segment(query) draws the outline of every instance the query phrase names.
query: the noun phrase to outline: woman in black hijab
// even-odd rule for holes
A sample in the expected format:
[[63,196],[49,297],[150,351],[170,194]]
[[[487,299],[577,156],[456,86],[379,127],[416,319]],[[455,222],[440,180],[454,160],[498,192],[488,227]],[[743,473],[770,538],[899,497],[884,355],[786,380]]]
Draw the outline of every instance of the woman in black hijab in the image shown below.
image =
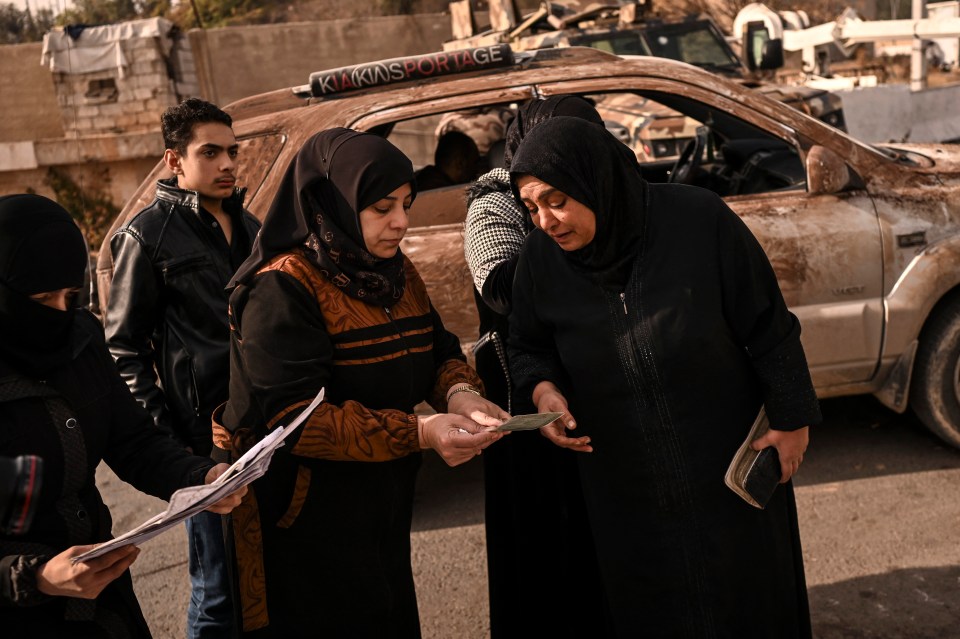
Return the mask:
[[[40,489],[29,496],[36,502],[33,522],[0,534],[0,625],[10,637],[150,637],[127,570],[140,552],[134,545],[120,548],[88,562],[72,563],[71,558],[110,538],[112,519],[94,483],[95,468],[103,458],[121,479],[150,494],[166,499],[177,489],[215,479],[227,467],[190,454],[153,428],[152,419],[130,395],[104,344],[102,330],[94,317],[70,303],[84,280],[88,254],[83,238],[67,212],[55,202],[33,194],[0,197],[0,457],[35,455],[43,460]],[[237,494],[210,509],[226,514],[240,502]]]
[[[517,268],[511,319],[511,370],[520,391],[531,395],[540,412],[566,410],[563,423],[543,430],[556,444],[577,451],[580,474],[615,636],[623,637],[810,637],[810,625],[791,476],[797,470],[808,440],[808,426],[821,420],[799,336],[800,326],[785,305],[774,274],[757,240],[716,195],[696,187],[645,184],[634,155],[601,127],[571,118],[556,118],[535,129],[521,144],[510,169],[516,195],[540,230],[529,236]],[[753,508],[723,485],[726,469],[763,404],[773,429],[754,447],[775,446],[779,452],[783,481],[764,511]]]
[[[594,620],[602,615],[602,596],[573,453],[556,448],[535,432],[518,432],[484,456],[485,522],[492,639],[534,636],[569,637],[583,636],[600,637]],[[506,168],[493,169],[478,179],[469,191],[464,241],[465,255],[474,280],[474,293],[480,321],[480,336],[475,351],[477,368],[491,399],[510,412],[523,413],[536,412],[528,398],[512,397],[506,353],[514,274],[523,242],[534,226],[511,192],[509,170],[511,159],[525,136],[541,124],[556,116],[576,117],[602,126],[603,120],[591,103],[579,96],[561,95],[522,104],[507,130],[504,156]],[[576,602],[581,613],[572,619],[556,615],[552,605],[558,587]],[[563,550],[573,545],[583,551],[572,555]]]
[[[480,380],[466,364],[457,337],[445,330],[414,267],[399,249],[414,195],[412,163],[382,137],[336,128],[309,139],[288,168],[251,255],[235,277],[236,288],[231,297],[232,332],[230,397],[223,415],[224,428],[215,427],[216,444],[235,455],[326,388],[326,399],[274,459],[267,475],[256,483],[243,511],[232,518],[244,635],[253,637],[344,636],[417,637],[420,633],[409,546],[414,484],[423,449],[435,448],[450,466],[469,460],[502,435],[484,430],[509,415],[480,396]],[[414,406],[426,400],[441,414],[426,416],[414,415]]]

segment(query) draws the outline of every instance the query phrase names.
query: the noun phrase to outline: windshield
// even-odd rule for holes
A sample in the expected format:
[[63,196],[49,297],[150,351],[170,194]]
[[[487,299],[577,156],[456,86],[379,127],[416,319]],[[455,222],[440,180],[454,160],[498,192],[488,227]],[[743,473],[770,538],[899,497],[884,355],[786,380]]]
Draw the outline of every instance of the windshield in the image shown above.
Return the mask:
[[571,45],[587,46],[618,55],[653,55],[639,35],[638,31],[623,31],[595,36],[590,36],[583,38],[571,39]]
[[740,63],[724,40],[716,30],[710,28],[710,24],[701,22],[647,28],[643,33],[646,48],[650,50],[650,55],[678,60],[702,67],[739,67]]

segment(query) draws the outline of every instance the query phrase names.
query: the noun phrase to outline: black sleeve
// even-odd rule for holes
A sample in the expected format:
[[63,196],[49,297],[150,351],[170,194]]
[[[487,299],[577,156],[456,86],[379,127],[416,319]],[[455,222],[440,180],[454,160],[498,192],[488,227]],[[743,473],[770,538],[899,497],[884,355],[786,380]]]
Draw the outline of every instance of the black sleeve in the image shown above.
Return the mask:
[[761,246],[744,222],[718,199],[719,214],[718,229],[720,268],[724,313],[736,341],[746,350],[762,385],[766,410],[772,429],[791,430],[822,422],[822,418],[801,342],[799,321],[787,308],[774,272]]
[[154,426],[151,417],[134,398],[116,371],[104,344],[96,338],[98,342],[95,346],[103,358],[108,375],[111,416],[109,427],[110,431],[104,454],[104,460],[119,478],[141,491],[165,500],[175,491],[183,487],[201,484],[207,471],[215,464],[208,458],[191,455],[176,441]]
[[235,307],[235,321],[239,322],[236,337],[240,340],[237,352],[242,360],[242,365],[250,384],[250,393],[259,404],[263,415],[269,419],[299,402],[312,400],[321,388],[328,385],[333,371],[333,345],[316,301],[294,277],[278,271],[271,271],[258,275],[247,290],[241,306]]
[[36,555],[13,554],[0,557],[0,608],[22,606],[31,606],[49,601],[54,598],[41,592],[37,589],[36,574],[42,564],[51,559],[53,555]]
[[516,275],[513,285],[513,309],[510,315],[510,327],[508,339],[508,357],[511,375],[519,397],[529,398],[537,384],[542,381],[550,381],[563,390],[565,376],[555,344],[550,327],[539,318],[534,300],[535,282],[529,267],[529,253],[526,247],[521,254],[516,269]]
[[513,286],[519,255],[516,254],[492,268],[484,282],[481,292],[481,297],[484,303],[492,310],[502,315],[509,315],[512,307]]
[[160,297],[160,283],[150,258],[140,240],[130,229],[120,229],[110,241],[114,260],[114,270],[109,301],[104,313],[104,322],[107,345],[119,371],[134,397],[147,409],[156,425],[171,437],[175,436],[170,420],[163,391],[159,387],[154,365],[154,348],[152,337],[161,308]]

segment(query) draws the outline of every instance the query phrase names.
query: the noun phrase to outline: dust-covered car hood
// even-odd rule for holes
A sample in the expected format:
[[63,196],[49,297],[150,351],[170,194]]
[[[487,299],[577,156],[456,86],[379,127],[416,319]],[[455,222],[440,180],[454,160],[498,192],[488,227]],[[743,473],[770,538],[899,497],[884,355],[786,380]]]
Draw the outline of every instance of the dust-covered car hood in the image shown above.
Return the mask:
[[874,147],[898,154],[900,161],[914,166],[921,169],[931,169],[939,173],[960,173],[960,145],[950,144],[920,144],[898,143],[875,144]]

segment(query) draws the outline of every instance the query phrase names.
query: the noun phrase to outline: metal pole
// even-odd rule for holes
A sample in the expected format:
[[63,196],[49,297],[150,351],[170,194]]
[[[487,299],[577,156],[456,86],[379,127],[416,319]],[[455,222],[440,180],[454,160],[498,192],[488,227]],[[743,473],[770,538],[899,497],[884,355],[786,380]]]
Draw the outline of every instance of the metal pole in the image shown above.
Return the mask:
[[190,0],[192,8],[194,13],[198,28],[203,29],[204,27],[201,17],[200,12],[197,7],[196,0]]
[[[924,41],[915,34],[913,39],[911,57],[911,74],[910,85],[911,91],[919,91],[926,88],[927,73],[923,45]],[[926,17],[926,13],[925,0],[912,0],[912,18],[915,22]]]

